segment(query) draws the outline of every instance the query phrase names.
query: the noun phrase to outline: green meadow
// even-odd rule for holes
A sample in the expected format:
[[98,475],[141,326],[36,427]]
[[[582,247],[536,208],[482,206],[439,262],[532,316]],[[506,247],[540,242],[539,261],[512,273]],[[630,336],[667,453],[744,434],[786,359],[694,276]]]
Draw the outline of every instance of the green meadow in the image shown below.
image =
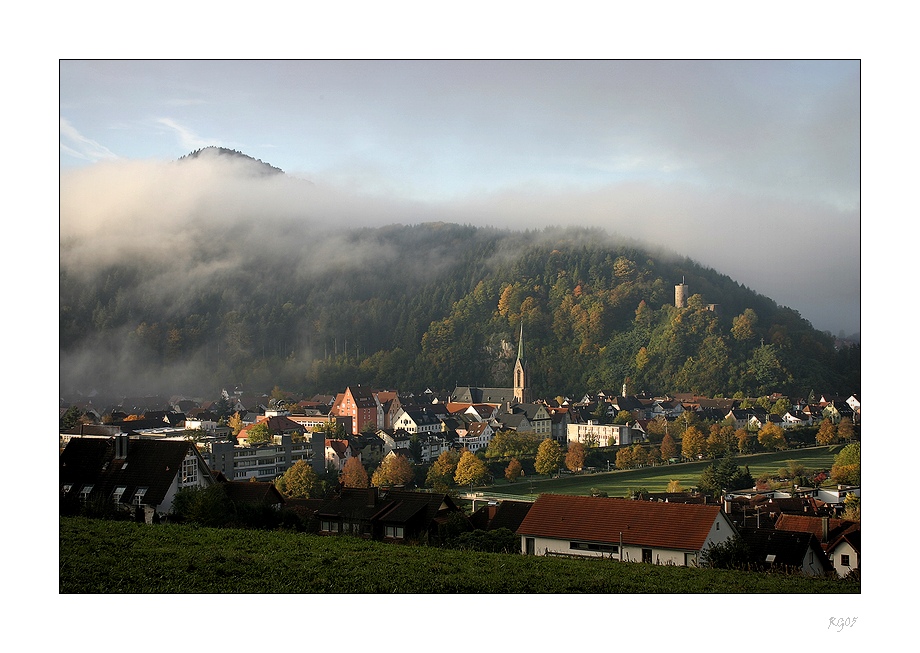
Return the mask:
[[[650,492],[665,492],[671,480],[677,480],[685,490],[694,487],[701,474],[713,461],[708,460],[626,470],[580,474],[562,474],[557,479],[544,476],[525,477],[512,484],[502,479],[489,488],[478,488],[479,491],[533,498],[541,493],[588,495],[594,489],[605,492],[612,497],[623,497],[641,487]],[[736,460],[742,468],[747,466],[754,479],[763,474],[775,474],[779,468],[788,466],[788,461],[798,461],[810,470],[830,469],[835,456],[844,445],[828,446],[737,456]]]

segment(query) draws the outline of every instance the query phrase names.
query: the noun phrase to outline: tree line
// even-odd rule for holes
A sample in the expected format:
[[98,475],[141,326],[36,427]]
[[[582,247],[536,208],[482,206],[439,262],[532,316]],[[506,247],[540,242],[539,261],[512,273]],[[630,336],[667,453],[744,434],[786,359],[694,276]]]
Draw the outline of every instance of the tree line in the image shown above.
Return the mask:
[[[331,392],[353,383],[382,387],[453,389],[454,385],[507,386],[522,323],[535,396],[554,396],[628,385],[636,391],[756,396],[772,392],[805,395],[811,390],[847,393],[860,386],[859,346],[837,351],[830,335],[816,330],[800,315],[691,260],[656,256],[634,245],[615,243],[599,230],[515,232],[442,224],[360,230],[351,235],[357,250],[403,253],[397,257],[351,261],[347,272],[334,266],[292,276],[300,262],[251,253],[250,264],[225,271],[205,284],[165,293],[152,282],[162,272],[159,264],[125,261],[88,276],[64,268],[60,272],[60,345],[62,355],[93,351],[99,355],[81,357],[80,379],[89,379],[96,389],[117,376],[117,366],[144,370],[133,379],[165,377],[183,365],[187,371],[181,382],[209,389],[230,383],[266,388],[278,384],[308,393]],[[684,308],[674,306],[674,283],[685,278],[692,292]],[[70,378],[64,363],[62,378]]]

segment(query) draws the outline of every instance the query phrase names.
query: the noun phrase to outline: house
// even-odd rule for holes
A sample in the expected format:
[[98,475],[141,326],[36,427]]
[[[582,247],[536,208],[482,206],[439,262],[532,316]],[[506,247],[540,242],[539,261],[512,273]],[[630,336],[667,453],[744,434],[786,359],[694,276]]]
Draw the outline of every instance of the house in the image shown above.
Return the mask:
[[752,414],[749,419],[748,430],[759,430],[769,423],[778,426],[783,427],[785,421],[780,416],[766,413],[762,414]]
[[357,457],[360,461],[360,453],[355,449],[350,441],[346,440],[330,439],[325,439],[325,458],[327,470],[330,467],[341,474],[348,459]]
[[528,403],[526,404],[516,404],[509,409],[512,414],[524,414],[530,426],[529,430],[540,436],[550,437],[552,433],[552,422],[550,414],[542,404]]
[[787,429],[807,425],[811,423],[810,416],[799,410],[789,410],[781,418],[781,424],[782,428]]
[[383,441],[383,455],[384,457],[391,452],[400,452],[410,457],[409,450],[411,442],[411,434],[403,429],[382,429],[377,432],[377,436]]
[[561,444],[567,444],[567,429],[569,424],[572,423],[570,413],[568,407],[554,407],[548,409],[551,421],[551,433],[550,437],[555,441]]
[[529,555],[600,556],[619,560],[694,567],[700,563],[700,554],[710,545],[723,542],[736,535],[737,531],[718,505],[708,505],[639,501],[613,498],[543,494],[535,501],[516,532],[521,538],[522,553]]
[[678,418],[684,411],[683,404],[679,401],[667,398],[656,399],[653,404],[651,410],[651,417],[654,418],[660,416],[672,420]]
[[434,433],[443,431],[443,426],[438,413],[426,407],[416,409],[402,410],[398,413],[394,422],[394,427],[405,431],[411,434],[416,433]]
[[396,542],[427,540],[437,540],[440,528],[451,513],[463,513],[449,495],[393,489],[372,488],[347,488],[341,487],[317,509],[315,514],[320,535],[334,535],[349,534],[364,538]]
[[839,424],[841,420],[846,419],[852,422],[854,421],[854,411],[845,400],[835,399],[826,403],[822,409],[822,417],[831,419],[834,424]]
[[468,449],[473,452],[486,449],[494,436],[495,432],[488,423],[480,421],[472,421],[467,426],[464,434],[459,437],[458,441],[461,447]]
[[766,410],[758,407],[752,408],[734,408],[730,410],[724,415],[724,419],[730,420],[734,429],[742,429],[740,428],[750,429],[755,420],[761,424],[766,423],[768,414]]
[[858,572],[860,567],[861,535],[861,529],[857,528],[845,531],[827,545],[826,551],[832,565],[838,576],[844,577],[853,572]]
[[590,446],[606,447],[632,444],[633,439],[630,425],[599,424],[595,420],[590,420],[586,423],[568,424],[567,429],[567,442],[578,442]]
[[276,510],[280,510],[286,501],[273,482],[263,481],[256,481],[238,482],[228,481],[221,475],[224,489],[229,499],[235,503],[243,503],[255,505],[267,505]]
[[382,438],[377,433],[364,433],[349,439],[354,449],[358,452],[363,464],[369,466],[377,466],[382,460],[386,453],[386,446]]
[[443,452],[448,451],[452,448],[452,440],[443,433],[427,433],[418,436],[420,463],[428,463],[437,459]]
[[501,430],[511,430],[519,432],[533,432],[533,426],[524,411],[519,413],[506,413],[502,414],[497,417],[501,425]]
[[353,387],[349,386],[344,392],[337,395],[330,409],[330,415],[352,418],[352,434],[356,435],[368,426],[376,429],[384,427],[384,417],[383,408],[375,394],[367,388],[358,385]]
[[824,576],[835,570],[813,533],[760,528],[741,528],[739,534],[748,550],[748,563],[756,569],[767,571],[774,570],[799,572],[807,576]]
[[216,482],[206,462],[194,444],[186,440],[142,439],[119,435],[114,437],[84,437],[71,439],[60,455],[59,479],[62,511],[69,512],[90,501],[111,502],[119,509],[132,511],[149,523],[170,512],[175,494],[182,489],[207,487]]
[[820,517],[782,514],[776,521],[775,529],[786,531],[808,532],[815,536],[838,575],[842,577],[859,567],[859,559],[861,539],[860,534],[860,522],[829,517]]

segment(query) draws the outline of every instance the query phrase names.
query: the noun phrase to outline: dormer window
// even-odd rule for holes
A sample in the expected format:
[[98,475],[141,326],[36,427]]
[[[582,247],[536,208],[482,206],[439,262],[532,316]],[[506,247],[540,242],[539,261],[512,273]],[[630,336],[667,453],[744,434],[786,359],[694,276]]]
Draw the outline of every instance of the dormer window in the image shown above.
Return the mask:
[[126,486],[117,486],[113,492],[113,502],[116,504],[120,503],[122,496],[126,490]]
[[136,492],[134,496],[133,501],[134,505],[141,505],[143,499],[145,495],[148,488],[146,487],[139,487]]
[[79,497],[81,502],[84,503],[86,502],[94,486],[92,485],[86,485],[81,489]]

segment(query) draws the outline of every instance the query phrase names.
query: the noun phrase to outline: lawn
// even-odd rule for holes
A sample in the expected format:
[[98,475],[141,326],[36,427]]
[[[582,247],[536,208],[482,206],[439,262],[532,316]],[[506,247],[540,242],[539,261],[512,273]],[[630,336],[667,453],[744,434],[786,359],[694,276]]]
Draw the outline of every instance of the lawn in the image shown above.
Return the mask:
[[[859,594],[860,583],[831,579],[806,578],[798,575],[661,566],[602,559],[578,560],[454,550],[377,542],[350,537],[323,537],[292,532],[210,528],[175,524],[146,525],[131,522],[60,518],[59,590],[60,594],[222,594],[226,593],[337,594],[509,594],[557,594],[562,593],[629,594],[703,593],[708,594],[778,593],[789,594]],[[251,618],[249,611],[234,616],[243,620]]]
[[[541,493],[551,493],[585,495],[590,494],[592,489],[606,492],[610,497],[623,497],[633,490],[644,488],[650,492],[665,492],[670,480],[678,480],[685,489],[695,486],[700,475],[713,461],[703,461],[588,474],[564,474],[555,480],[545,477],[525,477],[515,483],[497,480],[494,486],[480,490],[531,498]],[[835,455],[843,445],[828,446],[740,456],[736,458],[740,466],[747,466],[753,478],[765,473],[775,473],[779,468],[787,466],[787,461],[794,460],[800,462],[808,469],[830,469]]]

